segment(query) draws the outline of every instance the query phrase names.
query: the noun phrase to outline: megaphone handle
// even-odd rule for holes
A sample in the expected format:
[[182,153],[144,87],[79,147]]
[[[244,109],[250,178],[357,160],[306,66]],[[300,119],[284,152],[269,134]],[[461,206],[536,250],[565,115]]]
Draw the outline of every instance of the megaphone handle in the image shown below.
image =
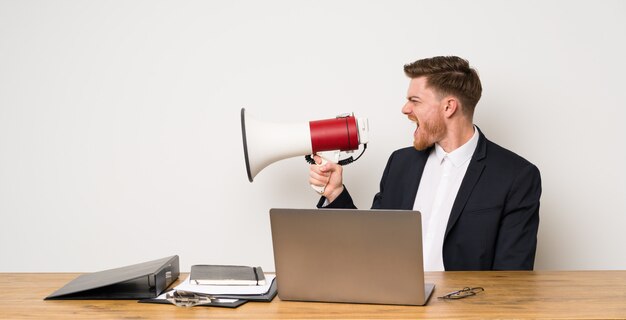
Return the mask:
[[[320,152],[316,154],[321,157],[322,161],[318,166],[321,166],[329,162],[325,157],[327,157],[331,159],[336,163],[338,162],[340,154],[340,151],[336,151]],[[326,185],[322,186],[318,186],[311,184],[311,186],[315,191],[321,195],[324,193]]]

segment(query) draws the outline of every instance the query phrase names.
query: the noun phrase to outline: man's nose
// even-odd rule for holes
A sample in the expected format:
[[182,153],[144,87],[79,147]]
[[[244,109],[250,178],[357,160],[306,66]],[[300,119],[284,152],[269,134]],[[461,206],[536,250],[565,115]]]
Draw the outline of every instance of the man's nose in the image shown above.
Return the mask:
[[410,108],[410,103],[408,102],[404,104],[401,110],[403,114],[409,115],[412,111],[411,106]]

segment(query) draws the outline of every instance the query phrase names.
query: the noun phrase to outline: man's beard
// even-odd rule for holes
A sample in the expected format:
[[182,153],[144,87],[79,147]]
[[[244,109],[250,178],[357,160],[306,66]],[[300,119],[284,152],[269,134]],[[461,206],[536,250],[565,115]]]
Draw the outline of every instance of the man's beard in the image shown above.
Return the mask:
[[417,137],[414,137],[414,149],[421,151],[431,147],[437,142],[441,140],[445,136],[446,128],[443,120],[440,116],[434,120],[429,122],[422,121],[419,125],[418,133]]

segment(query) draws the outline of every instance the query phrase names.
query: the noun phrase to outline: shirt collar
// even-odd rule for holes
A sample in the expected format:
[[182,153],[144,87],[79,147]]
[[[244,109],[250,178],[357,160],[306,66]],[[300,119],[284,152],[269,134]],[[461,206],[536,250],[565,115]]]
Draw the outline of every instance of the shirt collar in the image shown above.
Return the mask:
[[472,137],[464,144],[458,148],[447,154],[439,144],[435,144],[435,152],[438,159],[440,163],[447,157],[456,168],[462,165],[466,162],[470,160],[478,144],[479,135],[478,130],[474,125],[474,133]]

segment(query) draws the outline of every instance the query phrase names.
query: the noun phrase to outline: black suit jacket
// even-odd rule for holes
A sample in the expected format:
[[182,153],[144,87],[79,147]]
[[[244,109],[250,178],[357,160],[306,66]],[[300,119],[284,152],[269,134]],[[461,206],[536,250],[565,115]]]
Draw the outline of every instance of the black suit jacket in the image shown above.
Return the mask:
[[[541,191],[541,180],[538,168],[520,156],[488,140],[479,130],[479,141],[462,182],[452,208],[444,237],[443,250],[443,260],[445,270],[533,270],[539,221],[539,210]],[[395,151],[390,157],[380,183],[380,190],[374,197],[372,209],[397,209],[412,210],[423,171],[431,149],[418,151],[411,147]],[[325,208],[356,208],[348,192],[344,187],[344,192]],[[318,204],[320,208],[325,199],[323,197]]]

